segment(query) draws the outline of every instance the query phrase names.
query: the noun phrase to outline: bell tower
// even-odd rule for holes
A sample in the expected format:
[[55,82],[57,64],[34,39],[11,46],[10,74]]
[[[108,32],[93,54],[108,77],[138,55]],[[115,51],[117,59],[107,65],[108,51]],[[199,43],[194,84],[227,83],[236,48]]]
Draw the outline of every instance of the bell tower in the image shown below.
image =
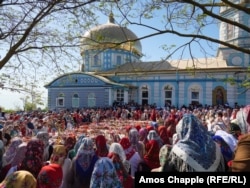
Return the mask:
[[[220,40],[230,43],[243,48],[250,48],[250,32],[247,31],[237,26],[237,24],[231,24],[223,22],[219,22],[219,35]],[[230,48],[223,45],[220,45],[218,49],[218,56],[221,57],[226,60],[228,65],[231,66],[235,66],[248,67],[250,64],[250,56],[249,54],[245,54],[242,52],[240,52]],[[230,20],[236,23],[239,23],[249,28],[250,24],[250,15],[246,12],[242,10],[234,8],[230,6],[223,6],[220,10],[220,15],[225,18]],[[250,0],[231,0],[232,2],[238,6],[240,6],[250,8]]]

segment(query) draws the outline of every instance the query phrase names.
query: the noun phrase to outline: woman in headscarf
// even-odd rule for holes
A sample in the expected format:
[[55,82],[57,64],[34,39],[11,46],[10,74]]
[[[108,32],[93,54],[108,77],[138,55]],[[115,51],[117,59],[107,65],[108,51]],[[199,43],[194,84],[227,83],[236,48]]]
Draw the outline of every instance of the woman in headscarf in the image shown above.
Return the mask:
[[214,133],[216,134],[212,137],[215,142],[219,145],[222,153],[224,157],[226,165],[230,160],[232,160],[237,143],[237,140],[230,134],[225,131],[221,130],[218,130]]
[[232,134],[238,141],[239,137],[243,134],[241,134],[241,130],[238,124],[234,122],[232,122],[228,125],[230,125],[229,128],[229,133]]
[[[149,132],[147,136],[148,141],[152,140],[156,140],[159,145],[159,149],[160,148],[164,145],[163,141],[160,137],[156,131],[157,130],[153,130],[149,131]],[[145,148],[145,149],[147,153],[147,144]]]
[[35,177],[28,171],[23,170],[19,170],[19,171],[14,172],[5,178],[0,184],[0,188],[5,188],[9,187],[18,188],[36,188],[37,184],[37,181]]
[[234,157],[232,161],[231,170],[233,172],[250,172],[250,133],[243,135],[238,142],[236,148]]
[[160,149],[159,155],[160,167],[156,168],[154,168],[150,171],[153,172],[162,172],[162,170],[166,161],[168,160],[168,157],[171,151],[172,147],[172,145],[164,144],[166,145],[163,145]]
[[70,150],[71,152],[74,148],[76,143],[76,136],[73,134],[67,134],[66,138],[65,136],[64,146],[65,146],[68,158],[72,160],[73,156],[70,155]]
[[36,137],[43,142],[44,146],[43,161],[45,162],[49,160],[51,155],[53,151],[53,146],[49,144],[49,134],[50,133],[41,131],[37,133]]
[[90,188],[123,188],[122,184],[116,172],[116,170],[112,161],[112,160],[107,157],[101,157],[95,164],[93,172],[91,178],[90,184]]
[[85,137],[85,135],[83,134],[76,139],[76,144],[75,142],[74,148],[69,151],[68,150],[68,155],[71,160],[75,157],[78,150],[82,142],[82,141]]
[[150,140],[147,145],[146,148],[146,152],[143,158],[143,161],[139,164],[138,169],[138,171],[145,172],[143,171],[149,172],[153,169],[155,168],[159,168],[160,167],[160,163],[159,158],[160,147],[157,141],[155,140]]
[[98,135],[95,139],[96,150],[96,154],[100,157],[107,157],[109,150],[107,143],[107,141],[104,135]]
[[130,129],[128,137],[131,144],[136,151],[137,151],[141,158],[143,158],[143,157],[145,153],[145,144],[139,140],[140,136],[139,138],[139,133],[136,128],[131,128],[133,129]]
[[11,167],[11,163],[13,159],[16,154],[17,149],[20,144],[22,143],[22,139],[19,137],[13,137],[11,140],[10,144],[9,145],[6,150],[6,151],[3,155],[3,167],[7,165],[10,165]]
[[163,144],[170,144],[170,141],[168,136],[167,129],[164,125],[160,125],[157,129],[159,135],[163,142]]
[[110,146],[109,151],[108,157],[113,161],[117,174],[121,182],[122,182],[123,188],[130,188],[134,187],[134,184],[132,176],[129,173],[130,168],[130,164],[129,161],[126,160],[126,156],[124,151],[120,143],[113,142]]
[[133,148],[128,138],[129,137],[123,137],[120,142],[120,143],[124,150],[126,156],[126,160],[129,161],[130,165],[130,175],[133,177],[135,177],[135,172],[137,171],[138,167],[138,165],[141,161],[142,160],[140,156],[137,151]]
[[24,143],[21,143],[18,147],[16,151],[16,153],[11,163],[11,167],[7,173],[6,176],[7,176],[12,173],[18,170],[17,169],[17,168],[24,158],[25,156],[25,154],[27,150],[27,142],[22,142]]
[[90,181],[94,166],[99,157],[96,154],[94,148],[94,143],[91,137],[84,137],[78,150],[76,155],[73,159],[68,178],[67,178],[71,188],[75,188],[84,187],[89,188]]
[[34,137],[30,139],[27,144],[27,148],[24,159],[22,161],[17,168],[17,170],[26,170],[32,173],[34,177],[37,177],[41,169],[44,165],[43,157],[44,151],[44,145],[42,141],[35,137]]
[[63,176],[60,188],[66,188],[68,187],[66,179],[68,176],[70,172],[69,170],[71,166],[71,158],[70,160],[67,156],[67,150],[65,146],[63,145],[58,144],[53,146],[53,151],[50,160],[50,164],[57,164],[61,166],[62,170]]
[[38,175],[37,180],[37,188],[60,188],[60,187],[62,183],[63,177],[63,173],[61,165],[57,164],[53,163],[55,164],[51,164],[43,166]]
[[191,172],[225,172],[225,166],[224,159],[219,146],[213,141],[211,136],[202,124],[202,123],[197,117],[192,114],[184,114],[183,118],[179,121],[176,127],[176,131],[179,140],[174,144],[169,157],[169,160],[165,163],[163,171],[168,171]]
[[0,181],[2,181],[5,177],[10,169],[11,169],[12,165],[13,164],[11,164],[17,152],[17,150],[18,146],[22,143],[22,139],[19,137],[16,137],[12,138],[10,143],[8,147],[6,149],[5,153],[3,153],[2,160],[2,168],[0,174]]

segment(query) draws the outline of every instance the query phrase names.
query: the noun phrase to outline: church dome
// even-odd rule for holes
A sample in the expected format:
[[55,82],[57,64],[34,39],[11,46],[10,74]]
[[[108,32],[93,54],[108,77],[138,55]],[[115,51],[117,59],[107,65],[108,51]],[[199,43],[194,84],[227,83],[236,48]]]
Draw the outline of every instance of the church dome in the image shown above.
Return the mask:
[[105,24],[95,27],[89,31],[85,33],[81,40],[81,54],[82,54],[87,50],[94,50],[115,49],[119,49],[123,50],[130,51],[140,56],[142,56],[142,49],[140,41],[130,41],[138,38],[133,32],[125,27],[122,27],[114,23],[113,15],[111,14],[109,18],[109,22]]

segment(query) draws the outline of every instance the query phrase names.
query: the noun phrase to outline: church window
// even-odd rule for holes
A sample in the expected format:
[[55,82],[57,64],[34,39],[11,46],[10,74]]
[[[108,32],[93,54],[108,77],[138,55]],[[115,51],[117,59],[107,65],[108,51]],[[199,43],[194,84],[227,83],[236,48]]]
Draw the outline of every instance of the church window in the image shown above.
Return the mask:
[[172,96],[173,88],[169,85],[168,85],[164,87],[164,92],[165,102],[165,106],[171,106],[172,104]]
[[72,107],[74,108],[78,108],[79,106],[79,98],[78,94],[74,94],[72,98]]
[[141,95],[142,101],[142,105],[147,105],[148,103],[148,89],[147,85],[143,85],[145,86],[142,86],[141,91],[142,92]]
[[124,100],[124,90],[122,89],[118,89],[116,92],[116,98],[118,102],[123,102]]
[[88,107],[95,107],[96,105],[96,98],[94,93],[89,93],[88,96]]
[[200,87],[198,86],[193,86],[191,89],[191,103],[192,105],[196,105],[200,104]]
[[61,95],[60,93],[56,99],[56,106],[59,107],[64,107],[65,97],[64,99],[64,95],[62,92]]
[[117,65],[121,65],[121,56],[118,56],[116,57],[117,61]]

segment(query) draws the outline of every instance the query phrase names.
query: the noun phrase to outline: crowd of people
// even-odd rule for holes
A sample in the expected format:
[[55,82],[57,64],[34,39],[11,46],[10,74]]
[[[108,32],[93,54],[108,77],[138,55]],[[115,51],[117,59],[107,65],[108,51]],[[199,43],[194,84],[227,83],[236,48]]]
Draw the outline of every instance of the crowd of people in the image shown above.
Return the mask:
[[[30,188],[97,188],[103,187],[122,188],[130,188],[134,187],[136,172],[237,172],[250,171],[250,127],[250,105],[234,108],[226,106],[213,106],[193,108],[157,108],[153,106],[145,106],[133,109],[120,106],[109,108],[87,108],[71,110],[50,111],[46,112],[39,111],[18,113],[0,114],[0,188],[11,187],[19,188],[23,187]],[[246,120],[243,126],[242,119]],[[241,116],[237,115],[241,112]]]

